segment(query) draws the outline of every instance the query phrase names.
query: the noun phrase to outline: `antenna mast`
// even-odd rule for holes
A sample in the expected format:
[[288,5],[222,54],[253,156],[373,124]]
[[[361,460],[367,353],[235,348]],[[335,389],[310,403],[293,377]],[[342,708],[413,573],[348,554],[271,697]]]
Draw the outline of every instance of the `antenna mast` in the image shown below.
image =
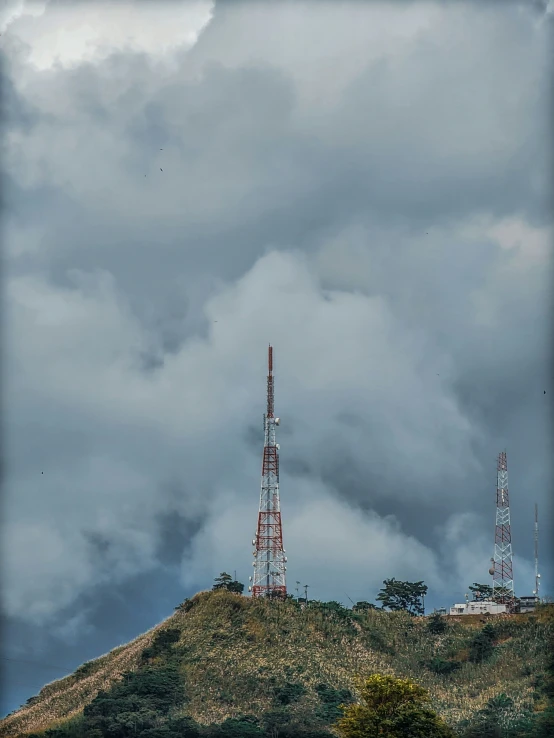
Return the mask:
[[283,546],[279,488],[279,446],[276,442],[276,428],[281,420],[274,417],[273,349],[270,344],[268,352],[267,401],[267,411],[264,417],[264,444],[260,502],[256,535],[252,542],[254,561],[254,575],[249,579],[253,582],[249,589],[254,597],[286,597],[286,564],[287,560]]
[[535,589],[533,593],[537,598],[539,597],[540,575],[538,569],[538,535],[539,531],[538,526],[538,506],[535,502],[535,512],[534,535],[534,548],[535,570]]
[[514,600],[514,590],[512,566],[512,556],[511,533],[507,462],[506,452],[501,452],[498,457],[497,474],[496,518],[494,555],[490,572],[493,577],[493,600],[512,606]]

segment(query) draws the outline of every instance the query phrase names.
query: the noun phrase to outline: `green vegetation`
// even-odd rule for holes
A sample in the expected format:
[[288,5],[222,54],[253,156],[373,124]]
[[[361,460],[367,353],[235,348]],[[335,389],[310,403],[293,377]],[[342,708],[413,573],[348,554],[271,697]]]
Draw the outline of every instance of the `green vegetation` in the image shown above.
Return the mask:
[[493,594],[493,590],[492,586],[485,584],[474,583],[468,587],[472,593],[474,601],[491,601]]
[[446,676],[461,668],[461,664],[459,661],[451,660],[446,660],[440,657],[436,656],[424,664],[429,670],[438,675]]
[[473,638],[470,645],[469,656],[469,660],[474,663],[481,663],[489,659],[493,653],[496,634],[494,627],[490,624],[486,624],[484,628]]
[[501,597],[510,596],[510,591],[501,587],[496,587],[493,592],[492,586],[485,584],[475,583],[469,586],[469,589],[472,593],[475,601],[494,601],[501,600]]
[[361,704],[354,704],[344,708],[344,715],[338,722],[336,728],[341,738],[379,738],[383,736],[391,738],[455,738],[452,729],[432,710],[427,705],[429,698],[425,689],[408,679],[399,679],[389,675],[373,674],[360,687]]
[[476,713],[472,720],[468,722],[467,727],[462,732],[463,738],[522,738],[533,735],[534,722],[532,713],[518,713],[514,711],[513,701],[502,693],[489,700],[484,708]]
[[231,592],[235,592],[241,595],[244,589],[244,585],[237,581],[232,579],[230,575],[225,572],[222,572],[219,577],[216,578],[213,586],[213,590],[221,589],[225,589]]
[[310,602],[304,607],[293,598],[271,600],[247,598],[222,586],[185,600],[166,621],[134,641],[80,667],[73,675],[48,685],[26,705],[0,722],[0,737],[40,735],[50,738],[171,738],[175,736],[214,737],[330,738],[343,713],[339,705],[360,707],[363,686],[372,676],[401,678],[417,684],[430,697],[427,703],[422,692],[409,692],[416,701],[406,703],[406,714],[420,714],[419,726],[448,726],[458,738],[543,738],[554,734],[554,664],[547,660],[547,640],[553,632],[553,607],[540,607],[535,614],[481,618],[469,615],[464,621],[439,616],[415,617],[408,611],[359,606],[349,609],[336,602]]
[[318,715],[324,722],[328,724],[334,723],[341,715],[340,705],[353,703],[354,699],[352,693],[347,689],[336,690],[326,684],[319,684],[314,688],[322,705],[316,710]]
[[170,628],[159,631],[153,639],[152,644],[143,651],[141,656],[143,661],[150,661],[160,656],[168,656],[171,652],[172,646],[180,639],[181,631],[177,628]]
[[423,599],[428,589],[426,585],[421,581],[415,583],[398,581],[393,578],[383,581],[384,586],[381,590],[376,599],[383,603],[383,607],[388,608],[393,611],[405,611],[413,615],[422,615],[424,611],[423,604]]
[[445,617],[435,613],[429,617],[428,624],[428,631],[434,635],[438,635],[442,634],[446,631],[448,627],[447,622]]
[[376,609],[376,606],[374,604],[364,601],[359,601],[353,606],[352,610],[355,612],[360,612],[366,610],[372,609]]

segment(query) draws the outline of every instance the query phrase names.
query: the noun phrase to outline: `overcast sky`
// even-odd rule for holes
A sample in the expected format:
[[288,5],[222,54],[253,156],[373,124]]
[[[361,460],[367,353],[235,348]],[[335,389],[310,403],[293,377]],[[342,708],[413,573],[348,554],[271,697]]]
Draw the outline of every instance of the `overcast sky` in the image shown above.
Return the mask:
[[0,15],[3,123],[4,380],[3,647],[3,713],[13,710],[47,682],[152,627],[224,569],[248,585],[259,497],[267,344],[274,344],[276,412],[281,418],[281,494],[289,592],[306,583],[314,599],[374,600],[385,577],[426,581],[429,609],[462,601],[469,583],[486,580],[494,540],[496,457],[505,448],[508,454],[516,593],[533,592],[533,506],[540,507],[543,594],[552,594],[553,570],[546,558],[552,536],[551,338],[553,313],[550,101],[553,17],[545,3],[294,3],[288,2],[74,3],[11,1]]

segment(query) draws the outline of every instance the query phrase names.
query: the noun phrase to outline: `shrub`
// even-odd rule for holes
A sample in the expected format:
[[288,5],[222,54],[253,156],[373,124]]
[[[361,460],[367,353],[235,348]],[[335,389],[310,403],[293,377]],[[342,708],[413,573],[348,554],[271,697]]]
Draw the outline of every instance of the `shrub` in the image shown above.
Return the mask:
[[160,718],[165,717],[173,706],[182,701],[183,691],[179,673],[174,665],[168,665],[162,668],[149,668],[125,674],[122,681],[114,685],[108,692],[100,691],[91,703],[84,708],[84,735],[91,736],[94,731],[99,731],[100,735],[115,738],[125,738],[127,734],[126,726],[133,725],[137,735],[147,730],[159,727]]
[[391,738],[454,738],[453,732],[427,705],[429,698],[427,692],[420,686],[409,680],[398,679],[388,675],[374,674],[361,684],[361,696],[364,704],[355,704],[345,707],[343,717],[333,726],[341,738],[377,738],[382,735]]
[[316,692],[319,698],[321,704],[317,712],[318,716],[328,723],[332,723],[340,717],[341,713],[339,706],[342,704],[348,704],[353,702],[353,698],[351,693],[348,689],[337,690],[324,683],[316,685]]
[[435,657],[424,664],[431,671],[436,674],[444,676],[451,674],[460,668],[462,664],[458,661],[452,660],[445,660],[439,657]]
[[494,628],[491,624],[487,624],[474,638],[470,645],[468,659],[473,663],[481,663],[487,660],[492,654],[494,650],[494,644],[495,632]]
[[533,732],[534,716],[530,713],[517,713],[514,707],[513,700],[502,693],[490,699],[484,708],[476,713],[471,720],[465,722],[463,726],[462,738],[523,738],[537,735]]
[[289,682],[288,681],[282,686],[275,690],[274,698],[277,703],[281,705],[288,705],[299,700],[305,693],[305,689],[302,684]]
[[255,718],[250,718],[248,716],[237,718],[230,718],[219,724],[214,724],[205,729],[204,736],[211,738],[248,738],[252,737],[263,736],[264,732],[259,727]]
[[444,633],[447,629],[448,625],[445,618],[437,613],[432,614],[427,623],[427,628],[430,633],[436,635]]
[[144,649],[142,653],[142,660],[145,661],[170,652],[173,645],[180,640],[181,630],[177,628],[167,628],[158,632],[155,636],[150,646]]
[[95,668],[95,663],[92,661],[85,662],[77,668],[74,674],[79,677],[84,677],[94,672]]
[[193,599],[187,598],[181,603],[175,607],[175,610],[187,613],[197,604],[197,601]]

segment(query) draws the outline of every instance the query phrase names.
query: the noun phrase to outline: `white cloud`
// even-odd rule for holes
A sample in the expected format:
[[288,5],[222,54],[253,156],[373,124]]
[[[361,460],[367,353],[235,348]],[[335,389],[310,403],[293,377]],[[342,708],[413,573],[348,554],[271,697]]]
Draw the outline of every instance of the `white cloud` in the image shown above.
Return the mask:
[[20,18],[29,17],[39,17],[43,15],[47,4],[47,0],[4,0],[3,6],[0,10],[0,31],[3,33]]
[[[340,104],[340,97],[347,85],[370,64],[385,57],[402,56],[409,44],[422,33],[444,22],[444,11],[435,3],[421,2],[416,5],[394,5],[387,3],[373,3],[370,12],[367,6],[356,2],[340,3],[320,2],[315,13],[312,3],[288,2],[254,5],[248,2],[235,3],[231,11],[223,5],[220,9],[221,19],[217,19],[202,47],[197,49],[191,63],[197,71],[206,60],[221,62],[229,69],[262,62],[284,70],[293,77],[298,95],[298,113],[312,127],[312,132],[319,130],[323,121],[317,118],[326,110]],[[346,45],[349,53],[343,53]]]
[[[396,484],[382,489],[373,480],[370,494],[408,501],[415,493],[423,500],[435,494],[431,481],[462,476],[471,460],[472,428],[444,386],[434,385],[427,367],[430,347],[421,333],[408,331],[397,322],[383,299],[334,291],[326,295],[309,269],[309,261],[297,254],[268,253],[245,276],[209,300],[204,309],[212,327],[206,340],[191,339],[152,376],[140,372],[136,358],[144,342],[140,327],[119,296],[111,275],[72,273],[73,287],[60,291],[37,277],[14,278],[8,285],[11,344],[9,391],[16,394],[28,386],[52,403],[82,414],[92,423],[109,423],[111,419],[158,435],[160,443],[181,446],[180,473],[192,486],[183,511],[200,510],[216,499],[215,516],[195,544],[197,560],[207,563],[206,550],[212,550],[214,565],[235,550],[237,561],[244,562],[257,508],[258,460],[243,448],[242,437],[248,426],[256,424],[263,406],[265,347],[270,339],[276,348],[277,406],[285,429],[293,433],[284,439],[285,455],[297,455],[314,468],[310,484],[291,478],[283,485],[288,544],[296,572],[310,573],[315,587],[323,588],[325,579],[309,559],[327,540],[324,565],[336,577],[353,557],[358,559],[348,584],[355,593],[358,577],[372,587],[389,572],[437,581],[436,563],[430,550],[374,514],[364,517],[334,500],[318,477],[328,462],[338,463],[345,453],[368,476],[377,469]],[[36,525],[51,526],[51,538],[42,537],[44,547],[53,544],[52,561],[42,550],[41,588],[31,576],[15,576],[18,571],[32,570],[35,549],[22,543],[10,556],[10,609],[41,614],[62,606],[107,573],[100,567],[92,571],[82,564],[88,542],[82,532],[91,531],[108,541],[113,577],[153,566],[156,529],[151,520],[164,504],[153,491],[170,468],[149,468],[147,459],[132,467],[109,452],[103,456],[91,456],[73,472],[71,486],[54,472],[45,483],[56,489],[57,505],[69,504],[62,527],[51,503],[35,507]],[[22,526],[32,517],[22,495],[12,510]],[[361,428],[341,426],[340,415],[355,413],[370,424]],[[14,522],[14,534],[22,542],[29,536]],[[70,549],[75,552],[68,566],[57,565]],[[418,478],[418,491],[403,482],[410,477]],[[227,488],[230,472],[236,503]],[[186,576],[201,578],[194,565]],[[64,531],[68,524],[74,533],[66,540]],[[52,601],[50,591],[64,590]]]
[[4,27],[10,26],[10,32],[30,47],[29,61],[37,70],[44,71],[56,66],[69,67],[88,62],[98,62],[115,51],[129,51],[145,53],[153,57],[164,57],[183,47],[192,48],[201,32],[211,20],[213,9],[213,0],[192,0],[186,3],[160,2],[155,4],[126,1],[117,4],[105,2],[49,5],[44,3],[20,2],[11,12],[8,20],[4,21]]
[[[432,588],[441,585],[439,564],[433,551],[411,536],[405,535],[394,518],[381,518],[373,513],[366,514],[337,500],[323,485],[282,475],[281,491],[284,544],[288,559],[287,586],[290,592],[294,591],[297,580],[309,585],[309,597],[324,600],[336,599],[348,605],[348,596],[355,601],[374,599],[385,578],[393,577],[414,581],[423,579]],[[210,522],[195,539],[194,547],[182,564],[182,580],[185,587],[198,588],[204,586],[227,565],[227,570],[236,568],[244,580],[252,573],[252,557],[248,550],[248,541],[254,537],[256,520],[256,496],[253,488],[249,498],[226,489],[214,500]]]
[[75,547],[75,534],[61,530],[49,520],[28,522],[11,521],[3,537],[4,583],[4,609],[7,614],[19,616],[28,621],[40,621],[48,618],[73,602],[76,594],[83,586],[95,581],[93,565],[83,556],[81,547]]
[[[491,505],[491,517],[488,522],[473,512],[466,512],[450,516],[440,528],[442,571],[444,579],[449,581],[453,589],[455,580],[459,593],[468,591],[467,587],[475,582],[482,583],[489,582],[488,570],[490,566],[490,559],[494,550],[494,509]],[[493,499],[491,490],[491,501]]]
[[[435,5],[385,6],[286,4],[221,3],[212,21],[210,4],[86,5],[52,6],[31,18],[20,3],[2,43],[13,85],[2,160],[14,207],[7,230],[9,343],[6,374],[9,457],[6,510],[11,529],[7,604],[12,616],[50,619],[99,583],[119,582],[156,567],[160,515],[208,516],[183,565],[183,584],[202,588],[222,567],[251,572],[249,549],[258,506],[261,436],[267,342],[276,350],[277,409],[281,417],[283,514],[291,580],[311,584],[314,596],[341,598],[334,583],[345,581],[351,598],[369,599],[387,576],[423,578],[445,598],[480,578],[490,556],[490,533],[477,527],[490,474],[480,466],[507,437],[519,455],[514,488],[545,489],[546,411],[541,403],[546,364],[548,228],[532,224],[545,156],[538,116],[544,88],[540,39],[523,15]],[[176,480],[173,498],[163,491],[166,480]],[[163,335],[168,326],[176,337],[168,349]],[[447,526],[429,537],[439,519]]]

